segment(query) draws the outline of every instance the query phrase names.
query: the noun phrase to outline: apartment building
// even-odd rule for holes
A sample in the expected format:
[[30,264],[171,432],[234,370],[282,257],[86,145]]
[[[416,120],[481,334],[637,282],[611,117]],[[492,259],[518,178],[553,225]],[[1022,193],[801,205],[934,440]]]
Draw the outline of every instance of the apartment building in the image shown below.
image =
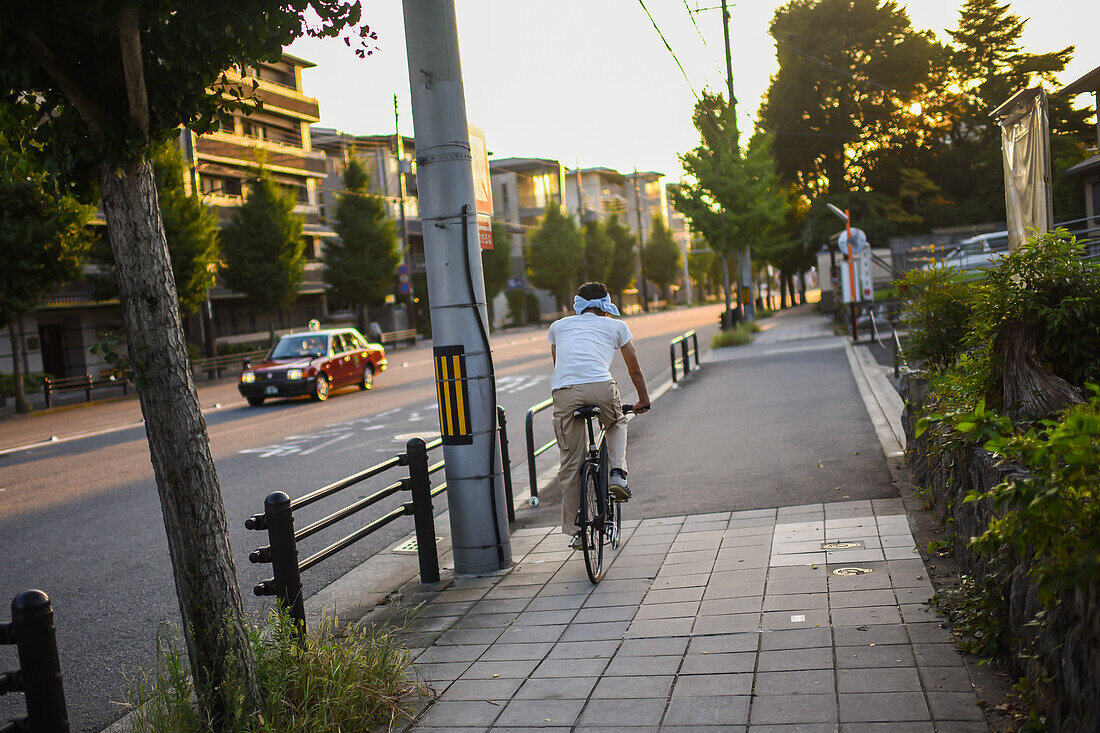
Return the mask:
[[[236,113],[227,117],[220,131],[200,136],[182,128],[178,143],[191,169],[190,190],[198,189],[204,203],[214,208],[223,223],[248,194],[248,179],[260,158],[276,180],[293,193],[298,201],[294,211],[304,219],[308,261],[299,299],[275,319],[277,328],[300,326],[326,313],[326,299],[319,258],[323,241],[334,234],[321,220],[320,183],[326,177],[325,154],[312,149],[309,126],[319,120],[318,101],[303,94],[301,71],[315,65],[287,54],[278,62],[228,71],[229,77],[254,90],[254,99],[262,104],[262,109],[255,105],[251,115]],[[27,373],[43,371],[58,377],[97,373],[107,367],[100,356],[89,352],[104,330],[122,331],[122,320],[117,301],[96,301],[91,285],[84,280],[68,283],[44,299],[37,310],[14,325],[24,348],[23,367]],[[184,321],[189,340],[201,344],[208,333],[222,340],[267,338],[267,319],[252,311],[245,298],[217,284],[210,291],[211,308]],[[5,328],[0,334],[0,371],[10,371],[10,341]],[[91,225],[102,231],[106,223],[100,211]]]

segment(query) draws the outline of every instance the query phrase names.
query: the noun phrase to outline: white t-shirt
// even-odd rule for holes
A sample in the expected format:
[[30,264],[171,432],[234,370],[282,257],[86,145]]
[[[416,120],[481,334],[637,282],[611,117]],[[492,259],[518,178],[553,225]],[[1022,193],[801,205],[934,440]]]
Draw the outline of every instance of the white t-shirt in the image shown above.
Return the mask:
[[555,346],[556,362],[552,378],[551,391],[573,385],[611,381],[610,366],[617,350],[632,340],[632,335],[627,325],[621,320],[591,313],[565,317],[552,323],[546,339]]

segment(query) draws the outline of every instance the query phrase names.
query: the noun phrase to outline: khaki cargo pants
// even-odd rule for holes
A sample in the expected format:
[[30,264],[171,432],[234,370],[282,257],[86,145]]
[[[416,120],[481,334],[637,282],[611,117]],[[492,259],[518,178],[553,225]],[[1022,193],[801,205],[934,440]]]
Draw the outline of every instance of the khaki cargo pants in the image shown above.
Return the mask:
[[553,419],[555,434],[561,457],[558,480],[562,496],[562,532],[571,536],[576,532],[575,521],[580,499],[580,470],[588,448],[585,420],[573,418],[573,411],[592,404],[600,408],[599,424],[604,429],[610,467],[626,470],[627,428],[617,384],[613,381],[582,384],[555,389],[552,394],[554,408]]

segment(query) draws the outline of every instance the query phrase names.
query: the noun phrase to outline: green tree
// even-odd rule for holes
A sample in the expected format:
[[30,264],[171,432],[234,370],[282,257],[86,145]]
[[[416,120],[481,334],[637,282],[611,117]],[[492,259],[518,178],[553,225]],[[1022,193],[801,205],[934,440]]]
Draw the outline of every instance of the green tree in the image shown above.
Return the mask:
[[506,226],[501,222],[494,220],[492,224],[492,236],[494,245],[492,249],[482,250],[482,263],[485,292],[490,324],[495,320],[493,301],[505,288],[511,275],[512,258],[511,253],[511,235],[508,231]]
[[[701,136],[700,146],[680,156],[688,179],[671,195],[676,209],[692,222],[692,229],[702,234],[710,246],[722,258],[724,270],[728,273],[730,258],[743,250],[745,246],[764,239],[772,229],[783,221],[786,204],[784,191],[778,180],[771,152],[771,137],[760,134],[754,135],[743,155],[734,143],[732,131],[736,129],[732,110],[721,94],[704,93],[694,109],[693,121]],[[727,311],[732,307],[731,291],[726,281],[725,294]]]
[[25,155],[0,135],[0,259],[4,264],[0,271],[0,324],[7,325],[11,344],[13,385],[17,413],[29,412],[23,384],[22,355],[23,351],[17,321],[34,310],[49,292],[66,281],[78,276],[89,239],[85,228],[91,217],[92,209],[79,203],[74,197],[62,191],[31,158]]
[[[205,301],[208,288],[214,284],[219,254],[219,243],[216,214],[203,203],[195,191],[189,196],[183,183],[189,171],[177,146],[173,140],[150,151],[150,160],[153,164],[159,204],[178,297],[181,316],[196,313]],[[107,238],[97,238],[93,246],[93,254],[100,272],[87,275],[99,300],[118,298],[117,274],[110,242]]]
[[612,255],[605,283],[609,292],[615,295],[621,304],[622,292],[631,286],[635,280],[634,274],[637,267],[637,246],[636,239],[627,226],[620,221],[617,213],[612,213],[605,226],[606,233],[612,243]]
[[8,101],[33,99],[38,106],[38,122],[30,133],[54,169],[66,176],[97,176],[118,275],[121,309],[163,515],[191,668],[199,704],[215,730],[236,730],[242,726],[226,717],[231,709],[260,710],[262,696],[247,633],[221,493],[183,339],[180,313],[149,155],[150,148],[178,134],[181,123],[200,134],[216,129],[220,118],[250,92],[225,74],[234,65],[281,58],[282,48],[301,35],[335,36],[360,21],[360,3],[320,0],[251,0],[217,4],[159,0],[93,3],[59,0],[45,9],[34,3],[8,3],[0,13],[0,45],[5,51],[0,70],[0,97]]
[[644,249],[645,264],[647,277],[662,290],[665,298],[670,298],[669,287],[678,278],[681,268],[681,251],[659,213],[652,217],[651,235]]
[[581,235],[572,219],[563,215],[557,206],[549,205],[543,219],[538,228],[530,234],[526,256],[529,282],[535,287],[549,291],[555,299],[559,312],[578,284],[576,277],[583,258],[583,244]]
[[395,223],[387,217],[383,199],[368,192],[369,178],[366,170],[359,158],[351,157],[343,174],[345,191],[338,196],[333,226],[340,238],[327,243],[322,255],[325,281],[339,299],[355,307],[357,325],[361,331],[365,330],[364,306],[379,306],[393,290],[395,273],[399,260]]
[[275,314],[290,305],[297,297],[305,266],[303,220],[294,213],[295,197],[276,183],[262,164],[249,184],[246,199],[235,211],[221,233],[222,250],[226,266],[223,275],[226,285],[231,289],[246,296],[253,307],[269,316],[269,335],[273,342],[275,333]]
[[885,151],[919,143],[915,132],[921,129],[919,115],[910,110],[913,100],[921,100],[932,86],[932,68],[939,49],[931,33],[914,30],[904,8],[889,0],[792,0],[776,11],[769,29],[777,44],[778,71],[773,77],[760,113],[763,128],[775,134],[777,167],[784,180],[796,182],[810,196],[824,191],[841,192],[865,180]]
[[579,276],[580,282],[593,281],[606,283],[614,256],[614,242],[608,234],[606,226],[597,220],[593,220],[583,223],[583,230],[584,252]]

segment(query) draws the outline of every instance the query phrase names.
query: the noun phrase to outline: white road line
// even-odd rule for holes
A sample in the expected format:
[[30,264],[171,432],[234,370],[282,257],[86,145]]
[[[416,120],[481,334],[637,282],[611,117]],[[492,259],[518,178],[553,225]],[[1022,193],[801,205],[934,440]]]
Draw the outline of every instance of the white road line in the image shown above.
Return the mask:
[[328,446],[334,444],[351,436],[350,432],[345,434],[339,435],[331,440],[316,446],[307,450],[301,451],[299,455],[306,455],[311,454]]

